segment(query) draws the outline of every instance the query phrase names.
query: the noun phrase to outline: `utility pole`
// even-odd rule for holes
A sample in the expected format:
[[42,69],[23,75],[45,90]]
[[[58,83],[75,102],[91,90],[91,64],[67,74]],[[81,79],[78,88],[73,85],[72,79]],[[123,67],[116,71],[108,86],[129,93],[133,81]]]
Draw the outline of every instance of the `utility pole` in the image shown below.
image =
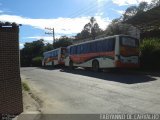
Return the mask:
[[55,37],[54,28],[44,28],[50,31],[53,31],[51,32],[45,32],[45,34],[52,35],[53,37],[53,46],[55,42]]

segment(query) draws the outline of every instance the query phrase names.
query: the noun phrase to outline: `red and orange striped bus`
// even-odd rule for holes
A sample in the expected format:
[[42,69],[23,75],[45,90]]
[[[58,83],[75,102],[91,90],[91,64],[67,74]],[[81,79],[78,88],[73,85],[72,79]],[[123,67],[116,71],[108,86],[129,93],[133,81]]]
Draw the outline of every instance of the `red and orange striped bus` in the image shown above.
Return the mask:
[[94,40],[89,41],[67,47],[67,55],[65,59],[65,65],[71,67],[69,68],[73,68],[76,66],[87,68],[91,68],[96,71],[97,71],[102,68],[124,68],[128,67],[132,68],[140,66],[139,65],[139,40],[130,36],[124,35],[114,35],[116,36],[112,36]]
[[66,48],[64,47],[60,47],[62,48],[59,48],[49,51],[43,53],[44,58],[43,58],[42,62],[42,66],[53,66],[60,65],[64,65],[64,61],[66,50]]

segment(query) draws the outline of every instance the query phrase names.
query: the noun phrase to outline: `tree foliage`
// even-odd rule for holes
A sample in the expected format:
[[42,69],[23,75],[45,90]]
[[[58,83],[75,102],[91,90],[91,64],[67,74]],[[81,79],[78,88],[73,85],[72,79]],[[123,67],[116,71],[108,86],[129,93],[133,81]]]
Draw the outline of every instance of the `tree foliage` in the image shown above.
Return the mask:
[[159,6],[160,6],[160,0],[152,0],[150,6],[149,4],[149,9]]
[[151,38],[149,39],[144,39],[142,44],[140,45],[141,55],[140,57],[141,65],[143,68],[156,68],[160,69],[160,61],[159,63],[160,59],[160,39],[155,38]]
[[129,32],[130,27],[131,29],[131,25],[124,24],[122,24],[126,21],[130,19],[133,19],[131,18],[138,14],[140,14],[147,11],[148,10],[152,8],[160,5],[160,0],[152,0],[151,4],[147,4],[149,3],[142,1],[144,2],[139,3],[139,5],[137,6],[131,6],[126,9],[123,15],[119,18],[112,20],[112,22],[110,23],[105,31],[105,34],[108,35],[123,34],[127,34],[127,35],[131,34]]
[[146,12],[146,11],[155,7],[160,6],[160,0],[152,0],[151,4],[146,3],[148,2],[142,1],[141,4],[140,2],[138,6],[132,6],[128,7],[122,17],[123,17],[123,21],[125,21],[132,18],[134,16],[141,13]]
[[125,24],[121,23],[121,18],[116,19],[112,20],[112,21],[108,26],[105,31],[105,34],[108,36],[122,34],[129,35],[129,33],[130,35],[129,30],[132,26],[128,24]]
[[149,6],[147,2],[142,2],[138,5],[137,10],[137,12],[140,13],[147,11],[149,8]]
[[66,36],[63,36],[59,38],[53,45],[54,49],[61,47],[66,47],[70,45],[72,45],[72,41],[73,39]]
[[131,6],[127,8],[123,16],[123,21],[125,21],[129,19],[135,15],[137,14],[138,10],[139,9],[135,6]]
[[72,39],[65,36],[63,36],[57,40],[58,41],[53,44],[55,45],[53,45],[49,43],[44,43],[44,40],[42,39],[28,43],[28,42],[24,44],[24,48],[20,50],[21,60],[21,66],[41,66],[41,62],[43,57],[43,52],[49,51],[60,47],[65,47],[72,44],[71,40]]
[[21,60],[21,66],[32,66],[32,59],[37,56],[42,56],[43,51],[45,44],[44,45],[44,40],[43,39],[39,39],[41,40],[34,41],[30,43],[26,43],[24,44],[24,48],[20,50],[20,52],[21,58],[20,56]]
[[42,65],[42,63],[43,57],[34,57],[32,60],[32,66],[38,67]]
[[53,49],[53,45],[49,43],[46,43],[43,48],[44,53],[45,51],[49,51]]
[[102,32],[102,31],[99,26],[98,23],[97,23],[95,18],[93,17],[91,17],[90,20],[90,22],[84,25],[84,27],[82,31],[75,36],[76,39],[84,39],[92,37],[92,39],[96,39],[94,38]]

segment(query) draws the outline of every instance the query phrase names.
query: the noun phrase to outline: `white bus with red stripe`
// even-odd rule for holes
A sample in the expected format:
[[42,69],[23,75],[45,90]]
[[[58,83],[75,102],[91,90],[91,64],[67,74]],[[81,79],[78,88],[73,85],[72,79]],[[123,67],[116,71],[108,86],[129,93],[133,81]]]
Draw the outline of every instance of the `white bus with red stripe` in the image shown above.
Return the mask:
[[49,51],[43,53],[44,58],[43,58],[42,62],[42,66],[53,66],[60,65],[64,65],[64,61],[66,50],[66,48],[64,47],[60,47],[62,48],[59,48]]
[[65,65],[71,67],[69,68],[73,68],[77,66],[87,68],[91,68],[96,71],[102,68],[132,68],[139,67],[139,40],[130,36],[124,35],[114,35],[116,36],[112,36],[94,40],[89,41],[78,44],[72,45],[68,47],[67,48],[67,54],[65,60]]

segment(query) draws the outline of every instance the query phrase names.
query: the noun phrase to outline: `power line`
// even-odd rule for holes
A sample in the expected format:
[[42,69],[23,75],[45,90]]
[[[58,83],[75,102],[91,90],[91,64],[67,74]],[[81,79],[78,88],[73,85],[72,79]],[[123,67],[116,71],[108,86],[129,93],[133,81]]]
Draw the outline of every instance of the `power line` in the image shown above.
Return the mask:
[[[73,15],[69,16],[70,17],[76,17],[83,14],[90,13],[91,13],[91,11],[95,9],[96,7],[97,9],[97,4],[93,4],[93,5],[87,8],[74,13]],[[105,3],[98,8],[101,8],[109,2],[107,2]]]
[[[92,4],[94,5],[89,7],[85,9],[84,8],[81,12],[79,11],[80,12],[76,12],[80,14],[74,15],[74,17],[78,17],[80,15],[88,13],[93,13],[93,11],[92,10],[96,8],[95,5],[97,4]],[[105,4],[101,5],[101,7],[102,7],[108,3],[106,2]],[[66,21],[68,21],[67,19]],[[74,12],[74,14],[75,14],[75,13]],[[73,18],[73,15],[72,16]],[[62,25],[61,24],[61,26],[62,26]]]
[[[75,12],[69,16],[67,17],[70,18],[77,17],[81,14],[86,12],[84,11],[90,10],[88,9],[92,9],[96,7],[96,4],[92,2],[90,2],[89,5],[91,5],[92,3],[94,5],[89,7],[85,9],[79,9],[79,11]],[[65,20],[63,20],[63,22],[70,21],[67,19]],[[64,27],[63,26],[63,25],[60,24],[60,26]]]
[[51,32],[45,32],[45,34],[52,35],[53,37],[53,46],[55,42],[55,37],[54,28],[44,28],[50,31],[53,31]]
[[[93,1],[90,5],[89,3],[89,7],[84,7],[83,9],[79,9],[79,10],[68,16],[72,18],[73,17],[76,15],[76,17],[78,13],[79,14],[83,13],[88,10],[91,9],[95,8],[95,7],[98,5],[94,3],[94,5],[93,3]],[[92,3],[93,5],[91,5]]]
[[[93,13],[93,11],[96,7],[97,9],[97,3],[90,2],[89,5],[91,6],[84,8],[86,9],[80,9],[72,14],[67,18],[70,18],[77,17],[83,14],[92,13]],[[101,5],[101,7],[102,7],[108,3],[106,2],[105,4]],[[67,19],[65,20],[62,21],[65,22],[69,20]],[[63,25],[60,24],[60,26],[64,27],[63,26]],[[91,5],[92,3],[92,7]],[[55,38],[54,37],[54,39],[55,39]],[[54,43],[54,42],[53,41],[53,43]]]

